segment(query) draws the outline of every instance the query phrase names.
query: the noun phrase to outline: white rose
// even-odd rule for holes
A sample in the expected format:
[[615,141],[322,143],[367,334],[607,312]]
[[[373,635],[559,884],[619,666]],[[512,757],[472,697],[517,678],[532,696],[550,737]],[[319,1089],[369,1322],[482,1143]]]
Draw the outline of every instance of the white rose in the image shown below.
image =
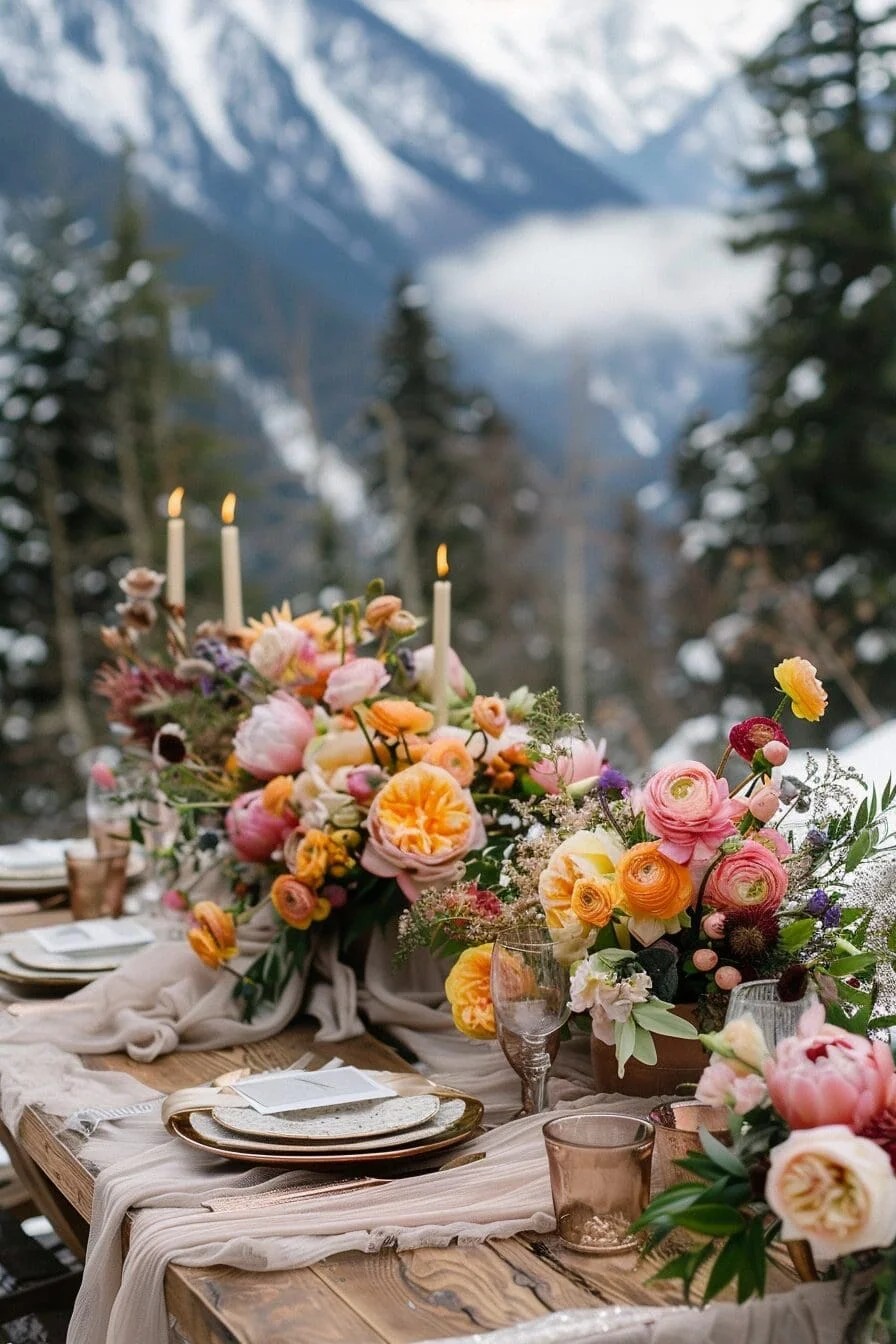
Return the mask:
[[771,1163],[766,1184],[766,1201],[782,1222],[782,1240],[806,1239],[817,1257],[830,1260],[863,1250],[890,1246],[896,1236],[896,1180],[887,1154],[871,1140],[858,1137],[844,1124],[795,1131],[771,1153]]
[[278,681],[283,678],[290,666],[300,655],[308,642],[308,637],[291,623],[277,621],[273,626],[265,628],[253,644],[249,654],[249,661],[258,672],[269,681]]

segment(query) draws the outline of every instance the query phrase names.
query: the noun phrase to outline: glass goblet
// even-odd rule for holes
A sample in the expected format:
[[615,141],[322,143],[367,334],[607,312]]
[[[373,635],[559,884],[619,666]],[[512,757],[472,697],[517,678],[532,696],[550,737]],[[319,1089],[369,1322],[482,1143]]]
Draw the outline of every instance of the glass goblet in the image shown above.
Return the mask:
[[726,1024],[738,1018],[751,1015],[759,1027],[769,1050],[774,1051],[779,1041],[795,1034],[802,1014],[817,1001],[817,995],[813,987],[809,986],[801,999],[787,1002],[780,999],[778,991],[778,981],[773,979],[742,982],[731,991],[725,1020]]
[[506,1057],[522,1082],[522,1115],[534,1114],[546,1109],[546,1082],[559,1039],[559,1032],[570,1013],[568,969],[556,960],[553,942],[547,929],[540,925],[526,925],[500,935],[495,943],[491,967],[491,988],[498,1038]]

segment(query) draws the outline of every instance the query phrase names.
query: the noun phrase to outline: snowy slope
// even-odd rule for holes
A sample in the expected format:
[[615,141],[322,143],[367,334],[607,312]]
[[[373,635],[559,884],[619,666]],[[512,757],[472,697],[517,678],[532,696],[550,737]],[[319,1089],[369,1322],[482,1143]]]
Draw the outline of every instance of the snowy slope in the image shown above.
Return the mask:
[[730,80],[744,56],[757,53],[785,24],[797,7],[797,0],[677,0],[539,0],[365,0],[369,7],[422,43],[445,52],[500,89],[534,123],[548,129],[576,150],[600,162],[639,152],[653,137],[667,134],[688,111]]

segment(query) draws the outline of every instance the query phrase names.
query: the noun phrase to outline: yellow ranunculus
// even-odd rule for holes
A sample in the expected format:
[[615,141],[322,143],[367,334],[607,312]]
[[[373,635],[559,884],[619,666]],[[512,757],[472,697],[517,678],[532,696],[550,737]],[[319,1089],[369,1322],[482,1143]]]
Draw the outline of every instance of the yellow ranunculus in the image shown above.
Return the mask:
[[452,1013],[454,1024],[461,1032],[475,1039],[493,1039],[496,1034],[495,1016],[490,989],[490,979],[493,944],[489,943],[466,949],[462,953],[446,979],[445,991]]
[[539,880],[539,895],[548,928],[555,943],[558,959],[566,962],[579,959],[594,941],[595,928],[581,919],[572,908],[573,893],[580,878],[604,880],[612,878],[617,864],[625,851],[619,837],[607,829],[598,828],[592,831],[577,832],[562,842],[553,853]]
[[817,722],[824,715],[828,701],[827,694],[817,676],[816,668],[805,659],[798,657],[791,657],[778,664],[774,670],[775,680],[783,692],[790,698],[792,711],[795,717],[811,722]]
[[595,928],[603,928],[610,922],[617,900],[616,889],[612,880],[588,876],[579,878],[574,884],[571,897],[570,906],[572,913],[585,924]]

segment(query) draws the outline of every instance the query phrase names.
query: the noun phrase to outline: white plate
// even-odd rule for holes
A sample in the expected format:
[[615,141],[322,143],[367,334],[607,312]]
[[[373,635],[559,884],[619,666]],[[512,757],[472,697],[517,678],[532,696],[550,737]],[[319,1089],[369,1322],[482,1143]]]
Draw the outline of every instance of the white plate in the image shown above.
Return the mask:
[[342,1105],[338,1109],[322,1108],[316,1111],[306,1110],[294,1119],[281,1114],[262,1114],[249,1107],[217,1107],[212,1113],[214,1119],[226,1129],[234,1133],[262,1139],[290,1139],[304,1141],[324,1140],[329,1141],[359,1139],[399,1133],[419,1126],[437,1114],[440,1104],[438,1097],[426,1094],[418,1096],[391,1097],[376,1101],[364,1101]]
[[60,988],[64,987],[79,988],[93,982],[99,973],[83,971],[67,973],[34,970],[20,965],[10,953],[0,948],[0,979],[31,988]]
[[[0,866],[0,894],[26,894],[39,895],[64,890],[69,886],[64,861],[61,866],[47,864],[38,871]],[[132,846],[128,857],[127,874],[128,881],[134,881],[144,873],[146,868],[146,857],[142,850]]]
[[217,1122],[211,1113],[198,1111],[190,1112],[189,1122],[196,1134],[212,1143],[247,1152],[313,1154],[320,1154],[332,1150],[336,1155],[380,1151],[399,1147],[403,1149],[415,1143],[420,1143],[443,1136],[462,1119],[467,1109],[467,1102],[461,1098],[442,1099],[439,1110],[430,1121],[395,1135],[357,1140],[340,1140],[333,1143],[319,1142],[313,1145],[305,1145],[284,1141],[266,1143],[262,1140],[239,1137]]
[[117,968],[135,953],[131,951],[85,954],[74,956],[51,953],[42,948],[28,932],[8,936],[3,942],[3,950],[9,953],[20,966],[30,969],[80,975],[86,973],[106,972]]

